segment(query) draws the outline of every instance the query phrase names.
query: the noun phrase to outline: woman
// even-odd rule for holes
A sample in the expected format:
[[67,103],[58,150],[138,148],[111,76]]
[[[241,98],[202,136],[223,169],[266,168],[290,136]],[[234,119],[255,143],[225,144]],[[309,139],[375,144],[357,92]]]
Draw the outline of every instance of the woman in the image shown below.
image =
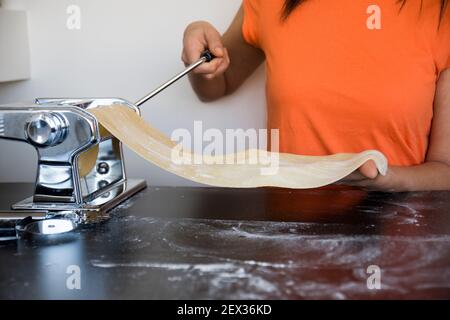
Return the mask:
[[209,48],[218,58],[211,63],[201,66],[190,77],[193,88],[202,101],[212,101],[232,93],[265,61],[267,71],[268,129],[280,129],[280,151],[306,155],[321,155],[359,152],[370,149],[381,150],[388,158],[391,167],[387,176],[379,175],[373,163],[369,162],[340,183],[388,191],[450,190],[450,69],[450,11],[447,7],[448,0],[245,0],[231,25],[223,36],[208,22],[195,22],[187,27],[184,37],[183,61],[188,64],[196,60],[205,49]]

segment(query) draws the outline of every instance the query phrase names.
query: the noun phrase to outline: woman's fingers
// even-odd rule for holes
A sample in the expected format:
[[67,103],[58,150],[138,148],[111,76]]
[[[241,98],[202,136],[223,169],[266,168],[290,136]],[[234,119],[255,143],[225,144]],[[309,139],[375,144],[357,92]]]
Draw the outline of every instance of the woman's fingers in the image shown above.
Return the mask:
[[215,57],[211,62],[203,64],[196,69],[193,73],[205,75],[210,80],[225,70],[228,66],[226,63],[226,59],[225,54],[226,50],[223,46],[221,36],[214,28],[206,28],[203,33],[204,39],[203,47],[199,54],[197,53],[198,57],[193,62],[197,60],[206,49],[209,49]]
[[362,165],[359,169],[349,175],[338,183],[339,184],[355,185],[356,184],[360,182],[363,183],[364,180],[366,184],[368,180],[372,180],[377,178],[379,174],[378,171],[376,164],[371,160]]
[[204,75],[206,78],[211,79],[225,72],[229,65],[229,57],[227,51],[223,46],[221,35],[213,26],[206,22],[197,22],[192,24],[186,29],[183,42],[184,48],[183,47],[182,59],[185,65],[189,65],[198,60],[206,49],[210,50],[216,58],[212,61],[201,65],[192,72],[194,73]]
[[228,52],[228,51],[225,47],[224,51],[224,55],[221,62],[220,62],[219,66],[216,71],[214,75],[215,76],[217,76],[223,74],[228,68],[230,64],[230,58]]
[[348,181],[346,182],[353,181],[358,181],[366,179],[367,178],[358,171],[360,170],[357,170],[346,177],[341,181]]
[[205,51],[205,44],[204,37],[201,30],[193,30],[191,31],[186,31],[185,37],[183,43],[183,51],[182,58],[183,62],[187,65],[191,64],[200,58],[201,54]]
[[217,58],[215,59],[211,62],[208,64],[214,64],[212,67],[216,69],[210,73],[208,73],[204,76],[208,79],[212,79],[218,76],[223,74],[228,68],[230,64],[230,60],[227,49],[224,49],[224,54],[223,58]]
[[209,49],[217,58],[223,58],[225,54],[225,49],[222,42],[222,38],[220,34],[216,29],[211,26],[211,27],[207,28],[204,30],[204,34],[206,42],[206,46],[205,49]]
[[379,173],[376,165],[374,161],[370,160],[369,161],[365,163],[360,167],[359,171],[361,174],[363,176],[369,179],[375,179],[378,175]]
[[203,64],[193,71],[193,72],[197,74],[210,75],[215,74],[223,62],[223,58],[215,58],[215,59],[208,63],[205,63]]

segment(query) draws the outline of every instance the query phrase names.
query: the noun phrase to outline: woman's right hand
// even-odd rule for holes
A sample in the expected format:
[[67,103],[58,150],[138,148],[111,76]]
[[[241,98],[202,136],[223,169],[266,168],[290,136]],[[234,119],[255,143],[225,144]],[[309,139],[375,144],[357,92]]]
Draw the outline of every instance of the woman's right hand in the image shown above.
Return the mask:
[[227,49],[224,47],[220,33],[209,23],[204,21],[199,21],[190,24],[186,29],[184,33],[182,59],[186,66],[191,64],[199,59],[205,50],[209,49],[216,58],[208,63],[204,63],[193,71],[193,73],[206,79],[211,80],[220,76],[227,70],[230,64],[230,59]]
[[[242,84],[256,69],[264,60],[264,53],[259,49],[253,47],[246,42],[243,36],[242,29],[244,17],[244,13],[242,5],[228,29],[223,36],[209,23],[204,21],[200,21],[192,23],[186,28],[184,35],[182,60],[188,66],[199,59],[205,50],[209,49],[216,58],[210,62],[202,64],[188,75],[193,89],[201,101],[206,102],[214,101],[232,93],[239,88]],[[232,60],[230,65],[230,55]]]

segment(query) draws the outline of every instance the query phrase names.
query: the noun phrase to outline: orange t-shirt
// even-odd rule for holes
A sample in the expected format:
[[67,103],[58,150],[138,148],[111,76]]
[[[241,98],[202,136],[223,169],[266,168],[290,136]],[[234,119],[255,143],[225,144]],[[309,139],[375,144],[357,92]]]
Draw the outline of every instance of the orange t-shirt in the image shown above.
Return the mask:
[[387,156],[391,165],[409,166],[423,163],[426,156],[433,113],[433,105],[437,82],[440,72],[450,67],[450,8],[448,8],[438,31],[440,0],[425,0],[421,6],[421,0],[408,0],[401,11],[397,0],[307,0],[296,9],[284,23],[280,17],[285,0],[244,0],[244,12],[243,35],[248,43],[264,51],[266,56],[267,76],[268,129],[280,129],[280,151],[308,155],[324,155],[337,153],[360,152],[369,149],[378,149]]

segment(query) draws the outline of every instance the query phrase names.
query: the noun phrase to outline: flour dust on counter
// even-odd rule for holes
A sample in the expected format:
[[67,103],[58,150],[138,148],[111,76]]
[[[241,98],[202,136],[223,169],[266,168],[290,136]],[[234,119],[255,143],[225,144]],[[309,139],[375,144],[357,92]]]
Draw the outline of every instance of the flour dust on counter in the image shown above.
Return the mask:
[[[448,211],[449,192],[396,194],[369,192],[357,189],[328,188],[315,190],[200,188],[166,188],[150,187],[134,198],[112,210],[110,220],[97,226],[80,229],[67,241],[54,240],[47,244],[33,241],[6,242],[0,249],[0,287],[9,288],[0,292],[0,298],[85,299],[355,299],[393,299],[450,298],[450,222]],[[82,275],[81,290],[66,290],[67,266],[79,266]],[[374,269],[379,269],[379,286],[370,286],[368,281]],[[7,194],[4,187],[0,195]],[[31,274],[28,270],[40,270]]]
[[[144,229],[152,235],[150,241],[142,242],[132,233],[121,239],[125,247],[131,248],[127,255],[136,257],[134,261],[127,259],[91,259],[91,267],[109,270],[139,270],[143,273],[139,279],[144,280],[146,275],[156,272],[174,292],[183,292],[178,294],[180,298],[187,298],[191,289],[202,293],[200,297],[217,299],[225,295],[231,299],[270,299],[279,297],[290,298],[344,299],[362,296],[375,296],[375,292],[368,291],[366,282],[368,275],[366,271],[367,267],[374,264],[381,266],[383,271],[383,284],[382,289],[385,294],[399,295],[410,292],[412,283],[415,290],[438,286],[450,291],[450,274],[446,268],[435,268],[434,272],[440,273],[439,277],[427,272],[427,267],[439,265],[450,259],[450,236],[440,235],[431,237],[360,235],[351,235],[344,224],[326,224],[312,223],[185,219],[178,220],[164,219],[143,220],[138,217],[123,217],[125,221],[124,228],[140,233]],[[331,281],[338,275],[342,281]],[[343,231],[337,234],[330,232],[337,229]],[[156,254],[145,253],[144,248]],[[317,271],[327,269],[327,274]],[[319,281],[310,281],[313,276]],[[443,283],[442,276],[449,281]]]

